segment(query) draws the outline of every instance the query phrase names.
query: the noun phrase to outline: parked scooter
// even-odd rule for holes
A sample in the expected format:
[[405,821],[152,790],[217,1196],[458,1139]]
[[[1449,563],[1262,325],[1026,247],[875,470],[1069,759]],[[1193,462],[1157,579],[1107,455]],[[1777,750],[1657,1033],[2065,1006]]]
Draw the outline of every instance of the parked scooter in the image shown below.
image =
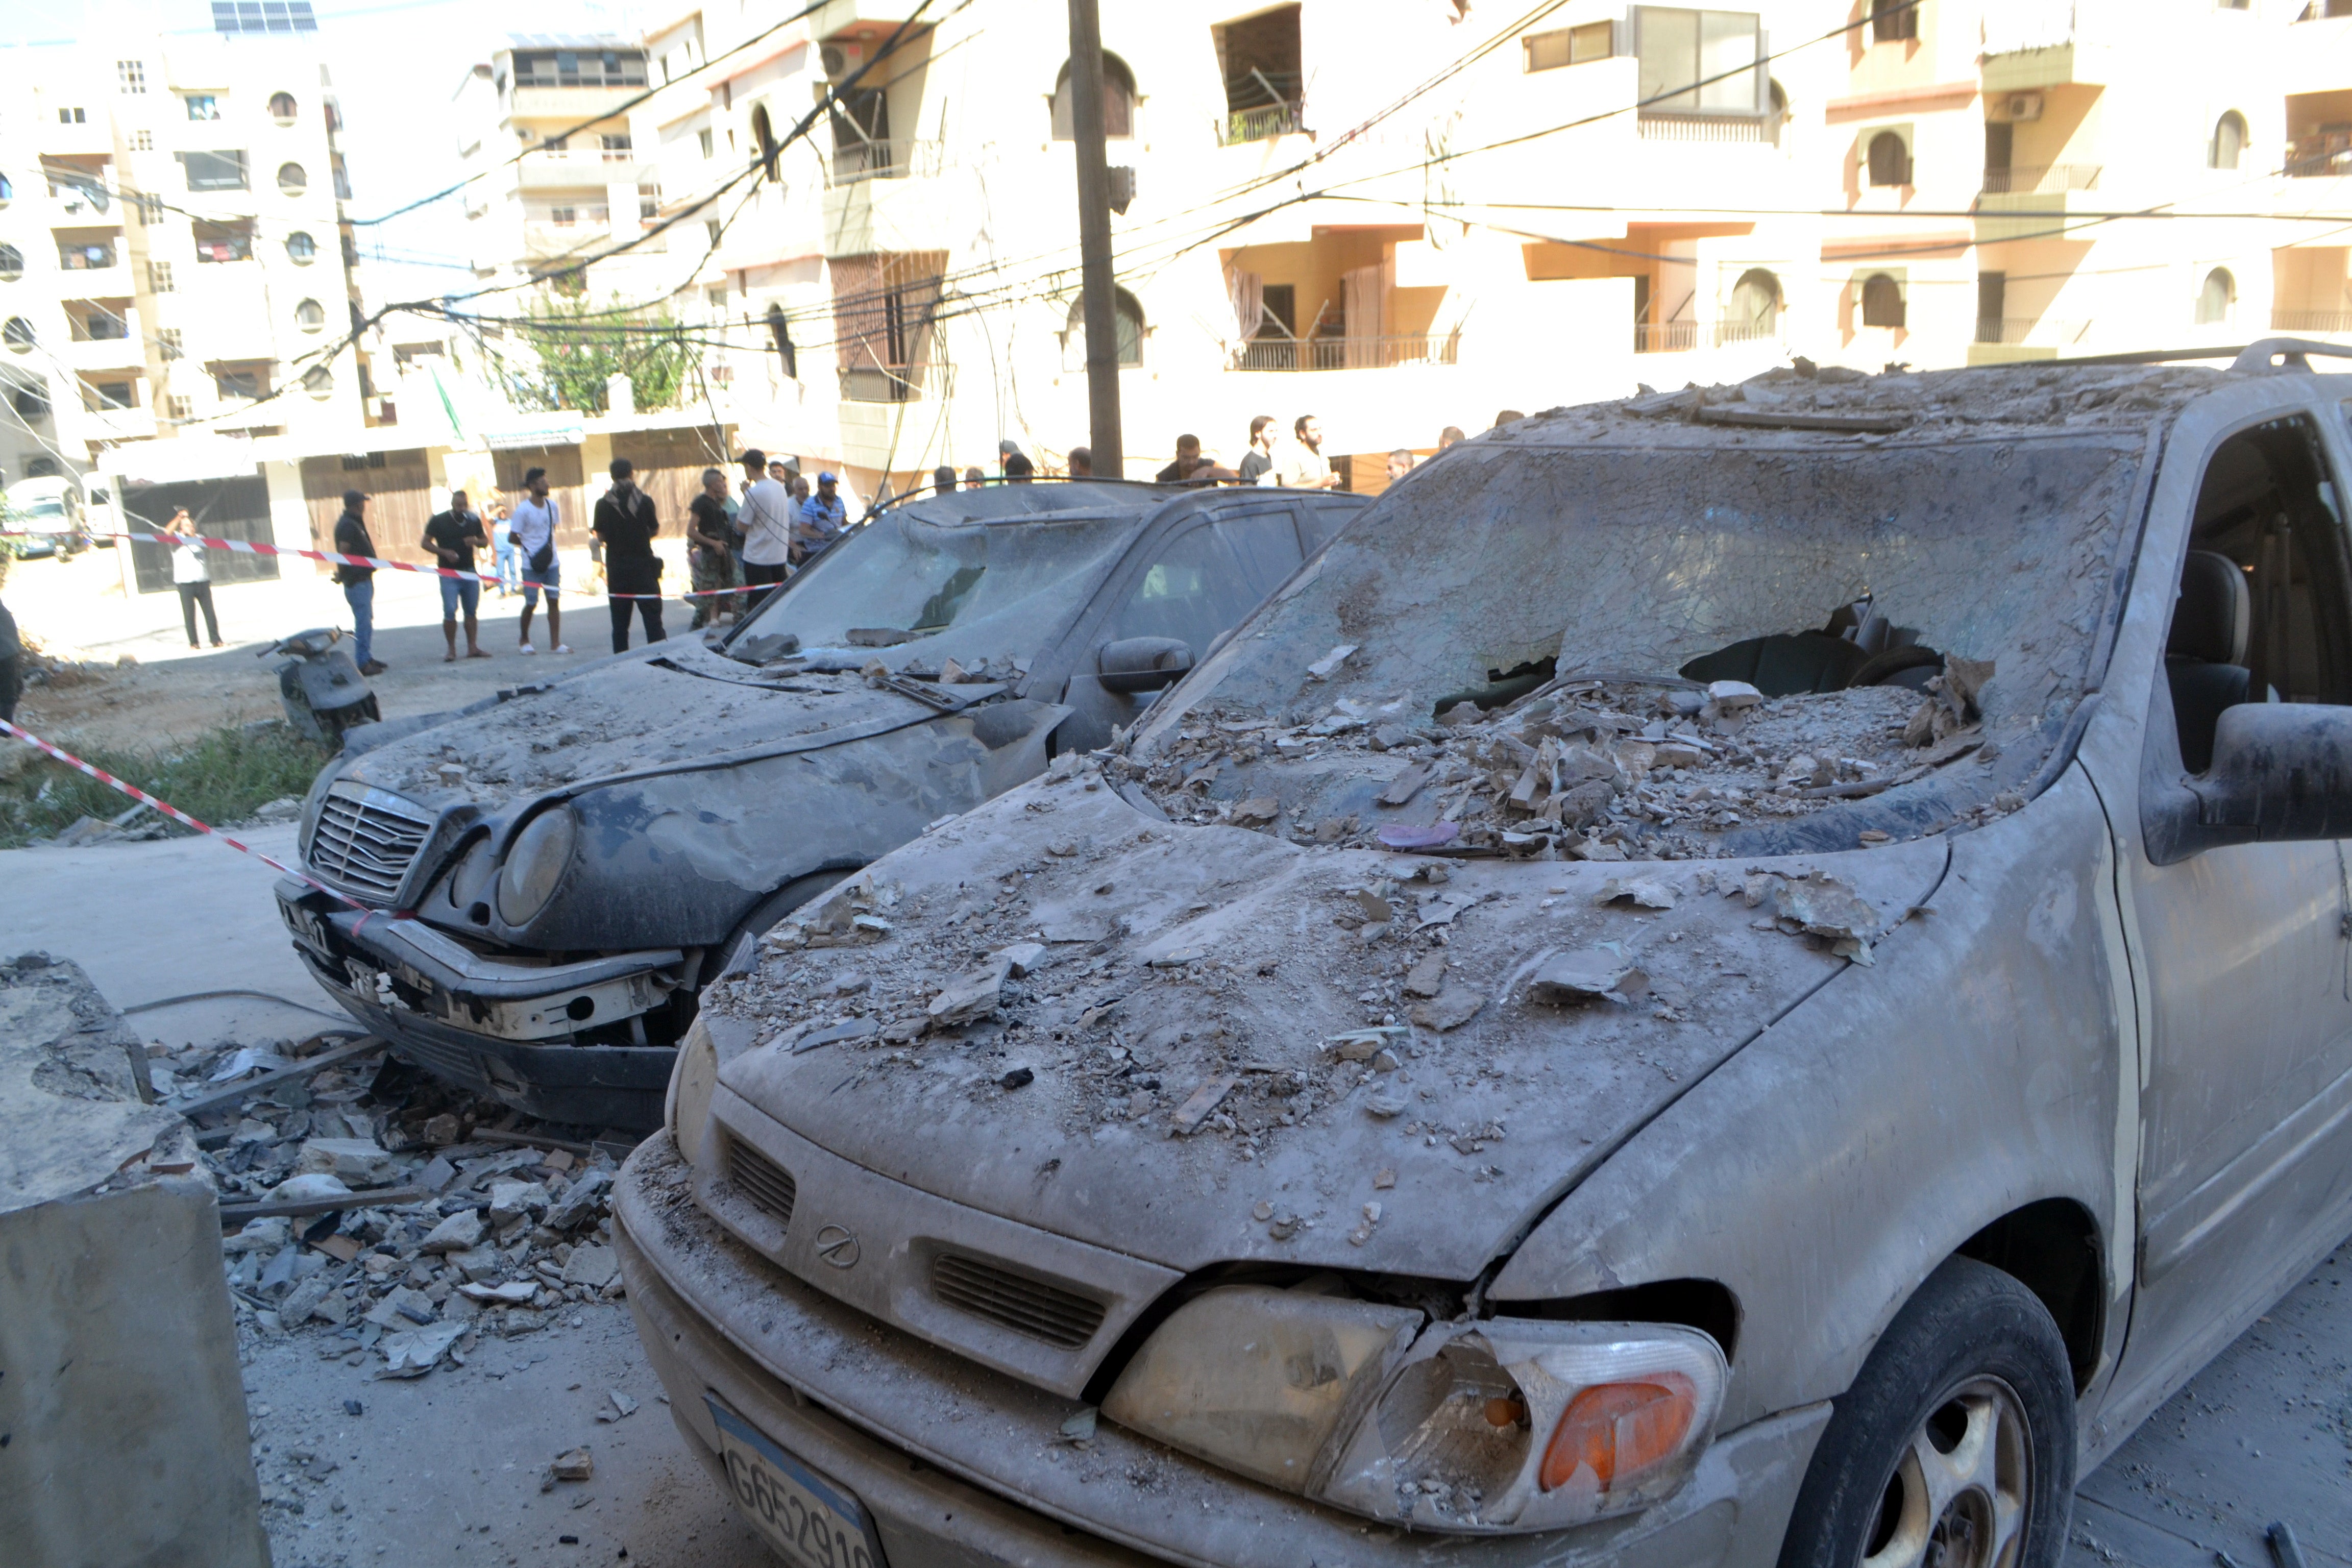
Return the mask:
[[257,657],[289,656],[276,668],[283,703],[289,723],[300,733],[321,743],[338,743],[345,729],[382,720],[378,700],[352,659],[338,644],[345,634],[339,628],[324,627],[296,634],[257,652]]

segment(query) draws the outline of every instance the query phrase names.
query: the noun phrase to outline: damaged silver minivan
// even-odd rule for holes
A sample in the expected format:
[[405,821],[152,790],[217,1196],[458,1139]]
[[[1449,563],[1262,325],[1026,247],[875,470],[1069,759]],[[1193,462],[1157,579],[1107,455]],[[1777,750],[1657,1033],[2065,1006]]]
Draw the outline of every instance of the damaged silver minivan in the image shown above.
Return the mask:
[[562,1122],[645,1130],[656,1124],[676,1048],[704,986],[790,910],[931,825],[1037,774],[1060,749],[1103,745],[1365,503],[1360,497],[1079,482],[1015,484],[922,498],[894,508],[827,552],[725,637],[674,638],[449,712],[354,730],[309,794],[299,844],[310,874],[344,897],[289,877],[276,886],[280,913],[307,967],[324,988],[405,1060],[534,1115]]
[[2352,908],[2336,836],[2352,833],[2352,562],[2344,513],[2352,379],[2312,374],[2298,344],[2264,342],[2226,370],[2102,362],[1868,377],[1828,370],[1539,415],[1448,451],[1378,501],[1114,745],[1080,756],[878,861],[762,938],[758,963],[711,988],[672,1081],[666,1128],[628,1162],[613,1198],[628,1297],[681,1430],[748,1517],[793,1563],[1490,1563],[2047,1568],[2063,1555],[2073,1482],[2352,1228]]

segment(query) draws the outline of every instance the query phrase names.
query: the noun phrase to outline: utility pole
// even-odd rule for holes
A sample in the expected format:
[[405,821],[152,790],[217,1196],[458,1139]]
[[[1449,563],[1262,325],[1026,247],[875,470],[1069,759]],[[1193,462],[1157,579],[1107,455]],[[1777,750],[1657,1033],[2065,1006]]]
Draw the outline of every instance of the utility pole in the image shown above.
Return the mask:
[[1124,477],[1118,372],[1118,321],[1114,290],[1103,103],[1103,65],[1097,0],[1069,0],[1069,58],[1082,262],[1082,306],[1086,337],[1093,473],[1113,479]]

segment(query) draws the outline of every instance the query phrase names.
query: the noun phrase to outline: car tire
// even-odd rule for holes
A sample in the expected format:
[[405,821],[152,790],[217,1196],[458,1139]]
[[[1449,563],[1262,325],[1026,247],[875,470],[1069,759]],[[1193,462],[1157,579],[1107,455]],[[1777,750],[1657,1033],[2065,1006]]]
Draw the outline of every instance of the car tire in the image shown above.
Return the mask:
[[1778,1563],[1785,1568],[2054,1568],[2063,1555],[2075,1475],[2076,1405],[2070,1360],[2056,1324],[2039,1299],[2012,1276],[1972,1259],[1955,1258],[1941,1265],[1890,1323],[1849,1391],[1839,1398],[1807,1471]]

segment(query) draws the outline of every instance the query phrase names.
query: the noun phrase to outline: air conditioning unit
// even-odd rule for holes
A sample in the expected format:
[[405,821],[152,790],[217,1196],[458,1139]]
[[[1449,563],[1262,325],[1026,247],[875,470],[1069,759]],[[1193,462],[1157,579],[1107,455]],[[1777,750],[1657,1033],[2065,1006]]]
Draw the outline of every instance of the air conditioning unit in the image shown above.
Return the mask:
[[865,47],[860,42],[827,42],[821,47],[820,58],[824,76],[829,82],[838,83],[861,68],[865,62]]
[[2011,121],[2033,121],[2042,117],[2045,100],[2041,92],[2018,92],[2008,95],[2003,105],[2003,118]]

